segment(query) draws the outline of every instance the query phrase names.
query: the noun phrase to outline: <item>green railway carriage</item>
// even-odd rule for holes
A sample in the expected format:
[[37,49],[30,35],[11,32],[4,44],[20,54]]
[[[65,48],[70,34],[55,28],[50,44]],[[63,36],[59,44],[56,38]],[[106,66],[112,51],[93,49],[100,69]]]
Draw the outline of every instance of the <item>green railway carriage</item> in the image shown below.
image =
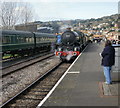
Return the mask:
[[33,32],[35,33],[23,31],[9,30],[2,30],[2,34],[0,35],[0,39],[2,43],[0,46],[2,49],[0,51],[3,55],[6,54],[10,54],[14,56],[15,54],[22,55],[22,56],[27,54],[27,55],[36,53],[37,52],[42,52],[40,51],[48,49],[47,50],[49,51],[51,47],[51,43],[55,42],[56,38],[56,36],[52,34],[40,33]]
[[24,52],[28,52],[28,50],[33,49],[34,49],[35,45],[34,47],[34,34],[30,32],[17,31],[13,30],[3,30],[2,32],[2,36],[0,36],[2,39],[2,53],[5,54],[14,54],[12,55],[17,54],[24,54]]
[[55,42],[56,40],[56,36],[53,34],[44,33],[40,33],[34,32],[35,38],[35,44],[36,50],[37,52],[41,50],[46,50],[47,51],[51,50],[51,44]]

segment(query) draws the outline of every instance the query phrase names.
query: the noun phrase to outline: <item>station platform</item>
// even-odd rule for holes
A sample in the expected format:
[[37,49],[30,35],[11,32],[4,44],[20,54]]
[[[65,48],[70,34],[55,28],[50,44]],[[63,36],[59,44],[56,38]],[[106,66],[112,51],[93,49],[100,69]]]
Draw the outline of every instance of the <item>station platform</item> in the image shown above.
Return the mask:
[[51,93],[47,95],[46,99],[45,99],[37,106],[41,107],[40,106],[44,108],[45,107],[49,108],[50,107],[60,107],[64,106],[68,107],[72,106],[80,108],[90,106],[96,106],[102,106],[102,108],[119,108],[119,97],[118,88],[119,84],[118,80],[118,73],[112,73],[112,78],[113,84],[109,85],[106,85],[104,82],[105,80],[102,67],[101,64],[101,58],[99,54],[100,53],[101,53],[104,47],[102,42],[100,45],[97,43],[90,43],[85,49],[83,52],[76,60],[68,70],[64,76],[64,77],[54,89]]

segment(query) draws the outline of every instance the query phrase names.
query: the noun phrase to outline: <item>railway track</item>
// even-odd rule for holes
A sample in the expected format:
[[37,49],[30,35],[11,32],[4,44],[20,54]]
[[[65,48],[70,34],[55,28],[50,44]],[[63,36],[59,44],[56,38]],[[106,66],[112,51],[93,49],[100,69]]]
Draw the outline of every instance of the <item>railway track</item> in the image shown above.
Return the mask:
[[52,88],[63,74],[67,69],[67,68],[71,65],[67,63],[67,64],[61,62],[55,66],[50,70],[48,71],[43,75],[36,80],[31,84],[28,86],[23,90],[10,99],[2,105],[2,108],[11,108],[15,107],[22,108],[20,107],[24,108],[28,108],[27,107],[31,108],[35,108],[39,103],[41,101],[42,101],[47,94]]
[[47,52],[48,53],[51,51],[45,50],[42,51],[40,51],[39,54],[38,53],[33,55],[34,54],[30,55],[18,56],[12,57],[14,56],[7,58],[1,60],[3,61],[0,61],[1,62],[8,62],[17,60],[22,59],[24,59],[25,57],[25,59],[30,57],[34,57],[32,56],[37,55],[42,54]]
[[29,85],[30,84],[40,77],[46,72],[52,68],[53,67],[60,62],[60,60],[54,56],[46,58],[44,60],[38,61],[38,62],[26,67],[11,73],[12,74],[5,75],[7,76],[2,77],[1,82],[2,80],[2,99],[3,103],[10,99],[10,98],[14,96]]
[[6,68],[11,67],[13,65],[27,61],[40,57],[44,55],[52,54],[53,52],[52,53],[47,51],[43,51],[38,54],[33,55],[29,56],[20,57],[16,58],[13,58],[9,60],[4,60],[0,61],[2,63],[2,67],[0,67],[1,70],[2,68],[2,70]]
[[[36,57],[30,58],[31,59],[24,60],[11,65],[11,66],[7,66],[7,67],[2,68],[2,77],[5,77],[7,75],[11,74],[12,73],[18,70],[25,68],[26,67],[34,64],[41,61],[46,59],[55,55],[53,53],[52,54],[46,54],[46,53],[44,54],[46,56],[41,55]],[[46,54],[46,55],[45,54]]]

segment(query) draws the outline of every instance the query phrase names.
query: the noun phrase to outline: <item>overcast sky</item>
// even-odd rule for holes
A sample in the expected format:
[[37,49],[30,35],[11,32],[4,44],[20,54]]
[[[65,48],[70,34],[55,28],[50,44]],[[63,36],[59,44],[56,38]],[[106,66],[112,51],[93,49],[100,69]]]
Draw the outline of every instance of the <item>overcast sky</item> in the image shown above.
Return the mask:
[[[61,20],[82,19],[99,18],[105,16],[111,15],[113,14],[117,14],[118,12],[118,2],[119,0],[23,0],[25,1],[30,2],[33,8],[34,12],[34,20],[41,21]],[[7,1],[12,2],[17,1],[21,2],[22,0],[4,0]]]
[[116,14],[118,13],[118,2],[36,2],[38,3],[35,2],[31,3],[33,5],[36,15],[36,19],[39,20],[45,21],[52,20],[64,20],[68,19],[66,20],[73,19],[83,19],[98,18],[109,15]]

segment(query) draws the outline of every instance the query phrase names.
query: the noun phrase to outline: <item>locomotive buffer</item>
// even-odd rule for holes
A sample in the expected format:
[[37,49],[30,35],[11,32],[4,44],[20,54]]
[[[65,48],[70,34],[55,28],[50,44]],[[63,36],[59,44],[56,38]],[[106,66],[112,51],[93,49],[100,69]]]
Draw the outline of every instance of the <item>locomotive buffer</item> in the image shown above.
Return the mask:
[[[111,108],[118,108],[118,82],[113,82],[113,84],[111,85],[105,85],[104,83],[104,79],[103,70],[101,66],[101,58],[99,55],[99,54],[103,49],[103,45],[99,45],[96,43],[92,43],[87,46],[87,47],[74,63],[66,73],[67,74],[64,74],[63,78],[60,83],[58,83],[57,87],[53,89],[53,92],[49,93],[47,96],[38,106],[77,106],[81,107],[86,106],[108,106]],[[115,73],[112,73],[112,77],[113,81],[115,81],[117,77]]]

